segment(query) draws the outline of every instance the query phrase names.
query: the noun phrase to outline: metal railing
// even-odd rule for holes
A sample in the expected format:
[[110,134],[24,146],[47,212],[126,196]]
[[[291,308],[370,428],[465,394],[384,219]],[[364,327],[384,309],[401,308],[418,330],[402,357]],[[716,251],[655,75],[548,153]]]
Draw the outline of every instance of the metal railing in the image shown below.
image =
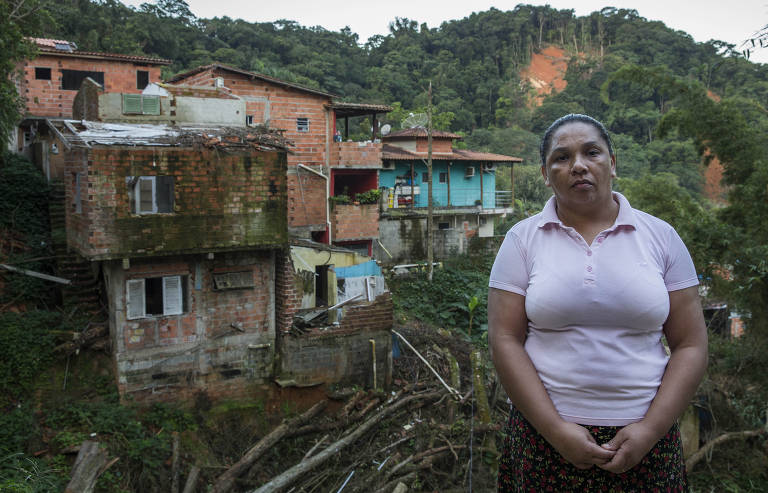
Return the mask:
[[498,208],[510,208],[514,206],[514,191],[495,191],[495,206]]

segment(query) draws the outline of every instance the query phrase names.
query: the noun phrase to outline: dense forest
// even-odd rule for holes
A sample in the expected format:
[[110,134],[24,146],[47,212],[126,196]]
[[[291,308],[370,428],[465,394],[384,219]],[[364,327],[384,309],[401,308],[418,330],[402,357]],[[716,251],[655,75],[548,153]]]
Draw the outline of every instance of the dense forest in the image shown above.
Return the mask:
[[[397,126],[409,111],[423,111],[427,105],[427,85],[432,82],[435,126],[462,134],[467,147],[522,157],[525,164],[515,168],[516,216],[497,226],[500,233],[514,221],[538,211],[550,194],[539,174],[538,137],[555,118],[571,112],[587,113],[607,124],[617,152],[619,178],[615,186],[635,205],[674,224],[690,249],[711,302],[726,302],[747,321],[747,334],[739,343],[714,342],[710,377],[703,388],[726,404],[721,430],[742,430],[764,426],[768,389],[761,371],[768,353],[768,195],[768,65],[751,63],[732,45],[715,40],[698,44],[687,34],[644,19],[637,11],[608,7],[587,16],[576,16],[573,11],[522,4],[507,12],[493,9],[430,28],[413,19],[393,18],[388,35],[362,40],[348,28],[337,32],[284,20],[271,23],[253,23],[227,17],[208,19],[195,18],[184,0],[161,0],[132,9],[115,0],[0,0],[0,64],[8,74],[16,61],[34,54],[24,35],[73,40],[81,50],[148,55],[172,60],[162,75],[166,77],[203,64],[219,62],[331,92],[344,101],[386,103],[396,108],[383,121]],[[26,439],[13,430],[34,428],[24,385],[53,360],[52,341],[44,327],[57,323],[42,311],[29,318],[32,330],[15,314],[0,314],[3,357],[0,406],[14,410],[0,421],[0,437],[9,454],[22,450]],[[764,445],[752,443],[741,456],[735,447],[725,459],[734,469],[710,468],[711,476],[697,479],[700,490],[761,491],[766,486]],[[564,51],[568,60],[565,89],[536,102],[537,91],[523,74],[533,56],[551,45]],[[148,432],[132,428],[129,449],[136,454],[134,464],[160,468],[169,444]],[[0,181],[7,193],[45,189],[14,160],[6,157]],[[14,303],[45,309],[39,283],[7,284],[0,306]],[[45,196],[26,192],[17,199],[31,203],[22,221],[37,244],[43,244],[44,220],[36,216],[44,207]],[[704,171],[715,157],[724,169],[724,200],[712,203],[704,193]],[[0,134],[6,135],[14,123],[16,94],[6,85],[0,87]],[[88,419],[135,423],[135,415],[111,416],[115,409],[74,407]],[[163,408],[149,415],[158,427],[182,427],[183,415]],[[10,455],[0,465],[0,483],[26,465],[27,456]],[[468,279],[447,269],[453,288],[436,287],[435,296],[466,292]],[[48,347],[30,362],[7,347]],[[0,224],[7,229],[20,208],[7,201]],[[479,314],[484,308],[482,275],[478,275]],[[421,318],[444,324],[435,308]],[[497,180],[501,190],[512,186],[506,173]],[[44,257],[44,248],[34,247],[27,256]],[[430,286],[419,284],[420,293],[429,293]],[[75,419],[62,411],[59,420]],[[126,481],[107,475],[116,485]],[[74,442],[80,435],[61,438]]]

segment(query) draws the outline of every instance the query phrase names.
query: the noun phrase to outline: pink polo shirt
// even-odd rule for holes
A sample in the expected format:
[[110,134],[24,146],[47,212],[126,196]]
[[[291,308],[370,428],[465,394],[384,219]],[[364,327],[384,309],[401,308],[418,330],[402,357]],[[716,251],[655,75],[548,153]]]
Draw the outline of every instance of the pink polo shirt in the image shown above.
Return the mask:
[[518,223],[509,230],[495,260],[488,286],[525,296],[525,308],[529,322],[525,348],[558,412],[567,421],[588,425],[623,426],[643,418],[660,384],[668,359],[661,340],[663,324],[669,313],[669,292],[699,284],[692,260],[680,237],[668,223],[631,207],[624,195],[613,193],[614,199],[619,205],[619,213],[612,227],[598,234],[590,246],[573,228],[563,225],[557,216],[554,197],[550,199],[540,213]]

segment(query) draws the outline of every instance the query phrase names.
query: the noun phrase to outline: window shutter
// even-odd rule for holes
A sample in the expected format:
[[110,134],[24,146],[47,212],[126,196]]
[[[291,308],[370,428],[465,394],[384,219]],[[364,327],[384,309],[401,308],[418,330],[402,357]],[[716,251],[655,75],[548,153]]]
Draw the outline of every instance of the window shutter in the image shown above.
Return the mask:
[[182,313],[182,293],[181,276],[171,276],[163,278],[163,315],[176,315]]
[[141,114],[142,95],[138,94],[123,94],[123,114]]
[[141,96],[142,114],[149,115],[160,115],[160,100],[159,96]]
[[174,176],[157,176],[156,181],[157,213],[173,213],[174,193]]
[[145,282],[143,278],[138,280],[131,280],[127,281],[127,319],[131,320],[132,319],[144,318],[146,316],[145,311]]
[[155,177],[139,177],[138,183],[136,189],[136,195],[137,213],[142,214],[157,212],[155,200]]

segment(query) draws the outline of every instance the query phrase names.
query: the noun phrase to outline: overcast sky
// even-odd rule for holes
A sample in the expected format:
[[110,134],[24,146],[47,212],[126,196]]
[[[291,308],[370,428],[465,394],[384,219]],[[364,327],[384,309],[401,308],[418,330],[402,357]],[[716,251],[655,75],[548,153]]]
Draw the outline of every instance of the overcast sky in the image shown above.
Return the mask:
[[[361,43],[376,34],[387,34],[389,24],[396,17],[406,17],[436,28],[444,21],[464,18],[474,12],[487,10],[492,7],[502,10],[511,10],[520,2],[499,0],[495,1],[479,0],[468,1],[436,0],[348,0],[344,1],[288,0],[187,0],[191,10],[198,18],[229,17],[255,22],[269,22],[281,19],[293,20],[304,26],[321,26],[334,32],[346,26],[359,35]],[[645,19],[663,21],[668,27],[686,32],[699,42],[716,39],[739,45],[747,38],[768,23],[768,0],[636,0],[632,1],[616,0],[552,0],[547,2],[530,1],[525,3],[540,5],[548,4],[556,9],[574,9],[577,16],[586,15],[607,6],[622,8],[634,8]],[[768,48],[754,52],[751,59],[763,63],[768,62]],[[125,4],[137,6],[144,2],[140,0],[124,0]]]

